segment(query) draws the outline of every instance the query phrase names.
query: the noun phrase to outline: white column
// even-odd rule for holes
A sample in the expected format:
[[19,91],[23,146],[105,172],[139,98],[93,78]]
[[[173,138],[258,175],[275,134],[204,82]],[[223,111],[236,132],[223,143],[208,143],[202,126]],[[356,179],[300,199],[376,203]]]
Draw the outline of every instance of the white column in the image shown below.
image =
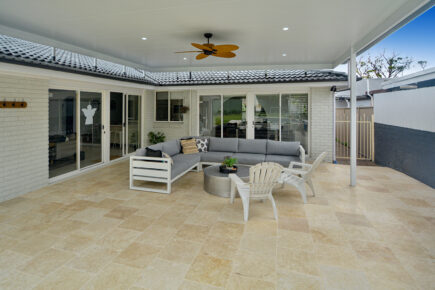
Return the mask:
[[350,185],[355,187],[356,183],[356,148],[357,144],[356,135],[356,53],[351,46],[349,65],[349,71],[350,97],[351,104],[350,111],[351,118],[350,123]]

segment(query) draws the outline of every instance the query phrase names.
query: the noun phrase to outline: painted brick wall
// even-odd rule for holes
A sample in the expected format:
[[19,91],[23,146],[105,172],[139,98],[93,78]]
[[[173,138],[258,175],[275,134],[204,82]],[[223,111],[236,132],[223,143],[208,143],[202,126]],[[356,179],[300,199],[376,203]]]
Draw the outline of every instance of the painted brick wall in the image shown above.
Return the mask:
[[27,109],[0,109],[0,201],[6,200],[47,185],[48,181],[48,80],[12,76],[0,74],[0,101],[4,98],[20,101],[24,99],[28,104]]
[[333,146],[333,97],[328,86],[325,88],[311,88],[311,106],[310,110],[311,120],[310,124],[311,134],[311,143],[310,158],[314,159],[321,153],[324,151],[328,152],[325,161],[332,162]]

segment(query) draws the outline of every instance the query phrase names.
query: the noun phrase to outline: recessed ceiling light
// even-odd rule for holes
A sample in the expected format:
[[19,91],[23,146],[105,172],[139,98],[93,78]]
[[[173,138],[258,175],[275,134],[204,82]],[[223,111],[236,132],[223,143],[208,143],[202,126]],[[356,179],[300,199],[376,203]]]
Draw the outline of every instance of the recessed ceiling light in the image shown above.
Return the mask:
[[285,53],[282,54],[283,58],[284,57],[288,55]]
[[187,57],[182,58],[185,60],[187,60]]
[[147,37],[143,37],[140,39],[144,40],[147,40]]
[[284,31],[288,31],[290,29],[287,27],[283,27],[282,30]]

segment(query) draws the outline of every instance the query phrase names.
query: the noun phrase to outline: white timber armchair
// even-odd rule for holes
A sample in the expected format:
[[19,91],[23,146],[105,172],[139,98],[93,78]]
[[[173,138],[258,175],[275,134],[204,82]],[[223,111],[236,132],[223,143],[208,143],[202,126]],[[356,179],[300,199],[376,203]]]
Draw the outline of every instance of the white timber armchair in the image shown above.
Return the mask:
[[278,184],[278,181],[284,168],[279,164],[271,162],[263,162],[251,167],[249,171],[249,180],[248,184],[243,181],[235,174],[230,174],[229,177],[231,180],[231,203],[234,202],[236,187],[241,199],[244,211],[244,221],[248,221],[250,200],[262,200],[269,199],[272,204],[275,219],[278,220],[276,205],[272,193],[274,186]]
[[288,184],[293,186],[297,188],[300,193],[304,203],[307,203],[306,191],[305,182],[309,186],[312,192],[313,196],[315,196],[315,191],[314,186],[312,180],[312,176],[313,172],[323,160],[326,156],[326,152],[322,152],[316,159],[313,164],[308,164],[296,162],[291,162],[288,168],[284,168],[279,182],[283,184]]

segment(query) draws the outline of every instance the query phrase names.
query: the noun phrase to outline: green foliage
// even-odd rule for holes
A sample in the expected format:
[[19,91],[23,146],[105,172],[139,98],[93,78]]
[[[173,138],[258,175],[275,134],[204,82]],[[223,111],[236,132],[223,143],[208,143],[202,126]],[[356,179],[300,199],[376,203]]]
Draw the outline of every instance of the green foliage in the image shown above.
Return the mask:
[[157,144],[165,141],[166,136],[165,135],[163,132],[156,132],[150,131],[148,134],[148,139],[150,144]]
[[237,158],[226,157],[222,163],[224,165],[229,168],[231,168],[238,162]]
[[[364,78],[395,78],[406,70],[410,69],[411,65],[414,62],[412,58],[408,57],[402,57],[395,53],[388,54],[384,51],[378,55],[373,57],[369,55],[364,58],[361,57],[357,62],[357,76]],[[420,61],[416,62],[424,69],[426,61]]]

